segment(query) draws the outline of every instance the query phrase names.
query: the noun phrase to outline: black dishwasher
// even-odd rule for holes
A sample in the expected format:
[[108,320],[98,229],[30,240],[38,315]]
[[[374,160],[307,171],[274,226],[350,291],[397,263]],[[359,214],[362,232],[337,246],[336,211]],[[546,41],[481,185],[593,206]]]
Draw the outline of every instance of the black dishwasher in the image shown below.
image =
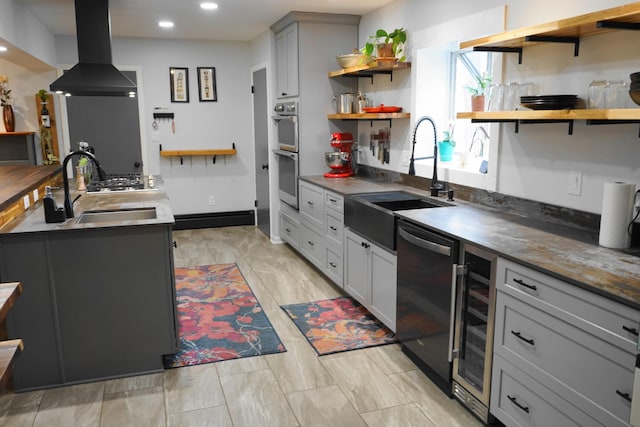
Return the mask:
[[459,242],[432,232],[401,219],[397,223],[397,313],[396,334],[403,350],[437,386],[449,396],[453,395],[451,377],[452,369],[451,354],[455,305],[455,287],[453,267],[458,258]]

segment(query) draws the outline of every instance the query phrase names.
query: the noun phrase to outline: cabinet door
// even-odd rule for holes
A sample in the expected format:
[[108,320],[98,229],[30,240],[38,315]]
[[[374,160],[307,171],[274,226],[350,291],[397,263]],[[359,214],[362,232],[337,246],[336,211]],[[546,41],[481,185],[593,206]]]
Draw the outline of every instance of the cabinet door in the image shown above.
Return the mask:
[[370,242],[354,233],[349,230],[345,230],[345,257],[344,261],[345,279],[344,288],[348,293],[362,304],[368,306],[370,295],[370,274],[369,270],[370,254]]
[[320,269],[324,269],[326,257],[324,240],[322,235],[312,228],[308,227],[306,223],[302,223],[301,228],[301,239],[300,250],[305,257]]
[[281,213],[280,216],[280,223],[281,237],[292,246],[298,250],[300,243],[300,233],[299,224],[287,216]]
[[297,24],[293,23],[276,35],[276,51],[277,73],[277,98],[283,98],[290,97],[298,95],[298,43]]
[[372,244],[371,249],[371,294],[370,311],[389,328],[395,332],[396,315],[397,275],[397,269],[396,256],[377,246]]

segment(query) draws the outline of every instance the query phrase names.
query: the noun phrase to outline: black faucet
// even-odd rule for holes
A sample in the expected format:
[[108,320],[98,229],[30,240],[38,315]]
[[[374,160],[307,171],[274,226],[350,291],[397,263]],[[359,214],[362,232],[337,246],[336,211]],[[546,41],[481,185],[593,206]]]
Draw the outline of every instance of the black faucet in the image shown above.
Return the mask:
[[81,150],[70,152],[64,159],[62,164],[63,172],[64,196],[64,209],[66,218],[74,218],[73,203],[70,197],[69,184],[67,170],[67,165],[70,159],[76,155],[89,157],[93,162],[97,169],[99,180],[103,182],[106,178],[106,175],[99,162],[93,154],[87,151]]
[[[418,119],[415,126],[412,143],[412,150],[408,175],[415,175],[414,160],[420,160],[434,158],[433,169],[433,174],[430,189],[430,193],[432,197],[437,197],[444,188],[442,184],[438,182],[437,171],[437,162],[438,152],[436,127],[434,121],[428,116],[423,116]],[[434,144],[433,148],[434,152],[433,156],[422,157],[414,159],[415,148],[417,131],[419,126],[424,121],[428,121],[432,124],[434,139]]]

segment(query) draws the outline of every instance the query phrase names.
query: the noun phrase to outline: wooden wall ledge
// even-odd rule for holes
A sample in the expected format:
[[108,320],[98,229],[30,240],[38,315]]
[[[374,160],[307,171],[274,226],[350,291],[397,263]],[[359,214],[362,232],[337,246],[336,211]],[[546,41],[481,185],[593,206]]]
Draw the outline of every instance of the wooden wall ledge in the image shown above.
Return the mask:
[[18,297],[22,292],[22,286],[20,282],[11,282],[9,283],[0,283],[0,321],[4,320],[6,316],[9,311],[13,306]]
[[21,339],[16,339],[14,340],[4,341],[0,342],[0,388],[6,388],[12,372],[11,366],[18,352],[23,350],[23,343]]
[[183,164],[183,156],[213,156],[213,163],[215,164],[217,155],[236,155],[237,151],[234,142],[231,149],[194,149],[172,150],[163,150],[161,144],[159,148],[161,157],[180,157],[181,164]]

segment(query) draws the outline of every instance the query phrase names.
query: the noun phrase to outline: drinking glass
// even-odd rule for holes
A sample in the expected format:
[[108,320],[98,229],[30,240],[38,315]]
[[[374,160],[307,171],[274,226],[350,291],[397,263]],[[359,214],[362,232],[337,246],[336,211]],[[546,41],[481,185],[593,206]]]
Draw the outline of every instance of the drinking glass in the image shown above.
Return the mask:
[[520,103],[519,96],[520,84],[517,82],[511,82],[506,85],[505,91],[504,110],[506,111],[510,111],[514,110],[518,107]]
[[628,88],[627,84],[621,80],[610,80],[608,82],[606,94],[606,108],[612,109],[621,108],[627,108],[629,99]]
[[504,106],[504,102],[505,84],[492,84],[489,88],[489,106],[488,111],[503,111]]
[[602,109],[606,108],[606,95],[608,83],[606,80],[595,80],[590,83],[588,90],[588,105],[589,109]]

